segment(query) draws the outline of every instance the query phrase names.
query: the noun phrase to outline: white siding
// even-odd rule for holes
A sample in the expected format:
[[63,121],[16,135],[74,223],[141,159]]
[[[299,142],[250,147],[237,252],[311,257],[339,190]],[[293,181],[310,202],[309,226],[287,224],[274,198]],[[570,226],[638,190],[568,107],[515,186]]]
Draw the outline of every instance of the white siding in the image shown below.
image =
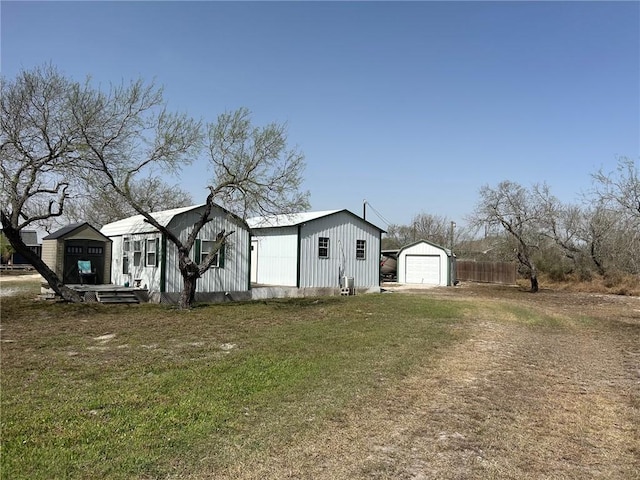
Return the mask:
[[[124,234],[113,236],[111,271],[113,284],[124,285],[127,281],[131,285],[138,278],[141,286],[147,286],[150,293],[161,292],[162,266],[164,261],[165,275],[165,292],[174,293],[182,291],[182,279],[178,266],[178,250],[170,241],[164,241],[160,232],[137,234]],[[199,233],[198,240],[214,240],[219,232],[223,229],[227,232],[235,232],[227,238],[224,264],[223,268],[210,268],[197,282],[197,292],[230,292],[245,291],[249,289],[249,232],[245,225],[235,217],[218,208],[213,208],[211,221],[206,224]],[[186,241],[193,225],[200,215],[201,207],[176,214],[168,225],[169,229],[177,234],[181,241]],[[158,266],[146,266],[145,243],[146,239],[158,239]],[[129,274],[123,274],[123,240],[126,236],[130,240],[129,263]],[[133,259],[133,250],[134,241],[140,241],[142,248],[140,265],[135,267]],[[195,257],[195,245],[191,252],[191,259],[198,263],[200,259]],[[163,245],[167,248],[163,254]]]
[[[301,226],[300,253],[300,287],[340,287],[340,272],[345,276],[354,278],[355,288],[379,286],[380,236],[380,230],[357,217],[345,211],[337,213],[316,219]],[[320,237],[329,237],[329,258],[319,258],[318,243]],[[365,259],[356,259],[356,240],[365,240]]]
[[[213,219],[204,226],[197,237],[201,240],[214,240],[219,232],[224,229],[227,233],[233,231],[234,233],[227,238],[225,254],[224,268],[210,268],[197,282],[197,292],[247,291],[249,287],[250,242],[248,228],[231,216],[220,210],[212,211]],[[167,241],[167,251],[166,292],[178,292],[182,290],[182,278],[178,268],[178,252],[174,245]],[[175,217],[169,224],[170,230],[180,232],[180,239],[186,241],[191,228],[199,216],[199,211],[191,211]],[[199,264],[199,259],[194,259],[195,247],[191,252],[191,258]]]
[[439,285],[441,281],[441,273],[440,256],[436,255],[404,255],[405,265],[405,279],[404,283],[415,284],[430,284]]
[[[136,280],[140,280],[140,286],[148,288],[150,292],[154,292],[159,291],[160,285],[160,274],[161,270],[160,265],[147,267],[146,264],[145,247],[147,239],[161,239],[160,233],[153,233],[149,234],[126,235],[129,240],[130,247],[129,256],[129,274],[123,274],[123,240],[124,236],[116,237],[112,237],[112,246],[111,279],[114,284],[119,285],[123,285],[127,284],[133,286]],[[140,242],[141,251],[139,265],[134,265],[133,248],[135,242]]]
[[[345,210],[341,211],[308,212],[305,220],[296,225],[263,228],[257,227],[253,229],[253,240],[257,242],[257,283],[268,285],[291,286],[303,288],[338,288],[340,284],[340,275],[353,277],[355,288],[379,287],[380,238],[382,230]],[[320,258],[318,254],[319,237],[329,238],[329,258]],[[356,246],[358,240],[365,242],[364,258],[356,259]],[[257,225],[269,224],[258,219],[254,219],[252,224]],[[299,215],[283,218],[287,220],[303,218]]]
[[254,231],[253,242],[257,244],[256,265],[251,265],[256,271],[255,281],[260,284],[296,287],[297,279],[298,237],[298,227],[293,227],[267,228],[259,229]]
[[447,286],[449,281],[449,258],[446,250],[442,248],[424,241],[402,248],[399,253],[397,265],[398,271],[398,280],[401,283],[412,284],[425,284]]

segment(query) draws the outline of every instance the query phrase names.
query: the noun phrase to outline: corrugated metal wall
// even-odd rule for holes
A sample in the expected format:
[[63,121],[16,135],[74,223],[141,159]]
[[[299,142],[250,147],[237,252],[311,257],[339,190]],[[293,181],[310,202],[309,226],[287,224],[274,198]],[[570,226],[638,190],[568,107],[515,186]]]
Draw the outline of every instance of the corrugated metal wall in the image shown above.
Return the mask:
[[[224,268],[210,268],[197,283],[197,292],[245,291],[249,289],[250,263],[250,243],[248,229],[234,217],[220,209],[216,212],[215,208],[212,214],[214,218],[203,227],[198,236],[200,240],[214,241],[218,233],[223,229],[227,232],[235,231],[232,235],[228,237],[225,253]],[[173,244],[167,241],[167,249],[166,292],[180,292],[182,288],[182,279],[178,267],[178,252]],[[193,225],[199,217],[199,209],[176,216],[168,225],[174,231],[180,231],[180,240],[185,241]],[[193,258],[194,250],[191,251],[191,258],[199,264],[199,259]]]
[[[246,291],[249,287],[249,233],[247,228],[233,216],[229,215],[221,209],[214,209],[212,214],[214,218],[203,227],[198,236],[199,240],[214,240],[219,232],[223,229],[227,232],[235,231],[228,237],[225,254],[224,268],[210,268],[197,283],[197,292]],[[136,279],[140,279],[142,286],[146,285],[150,292],[160,292],[161,288],[162,257],[159,257],[158,267],[147,267],[144,252],[144,242],[148,239],[159,239],[157,255],[162,255],[162,239],[159,232],[127,235],[132,249],[134,241],[142,241],[142,258],[139,266],[134,266],[132,251],[129,257],[129,275],[123,274],[123,236],[112,237],[112,282],[122,286],[126,281],[131,283]],[[177,247],[167,240],[166,244],[165,275],[165,292],[180,292],[183,286],[182,279],[178,266],[178,256]],[[177,215],[168,226],[172,231],[177,232],[180,239],[185,242],[193,225],[198,220],[200,209]],[[199,263],[199,259],[193,258],[196,249],[192,249],[191,257],[194,262]]]
[[[301,226],[300,252],[300,287],[339,287],[339,281],[341,266],[345,276],[353,277],[356,288],[379,286],[380,242],[380,230],[358,218],[345,212],[340,212],[335,214],[317,219]],[[318,243],[320,237],[329,237],[329,258],[319,258]],[[365,240],[365,259],[356,259],[356,240]]]

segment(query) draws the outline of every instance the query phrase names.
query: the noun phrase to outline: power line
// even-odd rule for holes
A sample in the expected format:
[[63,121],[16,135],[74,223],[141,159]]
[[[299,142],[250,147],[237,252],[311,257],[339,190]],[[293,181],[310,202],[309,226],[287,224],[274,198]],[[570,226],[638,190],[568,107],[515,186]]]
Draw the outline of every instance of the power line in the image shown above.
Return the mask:
[[385,223],[387,228],[391,225],[391,222],[390,222],[375,209],[369,202],[365,200],[364,203],[369,206],[374,213]]

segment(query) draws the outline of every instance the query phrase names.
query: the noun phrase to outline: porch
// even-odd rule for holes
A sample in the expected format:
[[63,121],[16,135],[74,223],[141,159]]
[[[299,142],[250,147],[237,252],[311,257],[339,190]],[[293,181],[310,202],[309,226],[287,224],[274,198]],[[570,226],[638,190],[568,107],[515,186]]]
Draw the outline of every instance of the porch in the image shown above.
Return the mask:
[[[67,284],[66,286],[78,292],[85,302],[95,302],[108,304],[121,303],[130,304],[147,303],[149,299],[149,293],[147,289],[142,288],[107,284],[100,284],[96,285],[90,284]],[[55,299],[55,295],[46,282],[41,282],[41,298]]]

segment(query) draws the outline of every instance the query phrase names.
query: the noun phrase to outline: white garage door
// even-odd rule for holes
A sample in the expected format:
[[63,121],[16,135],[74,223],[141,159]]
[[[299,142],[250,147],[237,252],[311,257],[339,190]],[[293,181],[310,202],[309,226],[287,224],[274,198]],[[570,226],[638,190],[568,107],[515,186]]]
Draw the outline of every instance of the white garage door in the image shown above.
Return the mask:
[[405,283],[424,284],[440,284],[440,257],[436,255],[406,255],[405,260]]

